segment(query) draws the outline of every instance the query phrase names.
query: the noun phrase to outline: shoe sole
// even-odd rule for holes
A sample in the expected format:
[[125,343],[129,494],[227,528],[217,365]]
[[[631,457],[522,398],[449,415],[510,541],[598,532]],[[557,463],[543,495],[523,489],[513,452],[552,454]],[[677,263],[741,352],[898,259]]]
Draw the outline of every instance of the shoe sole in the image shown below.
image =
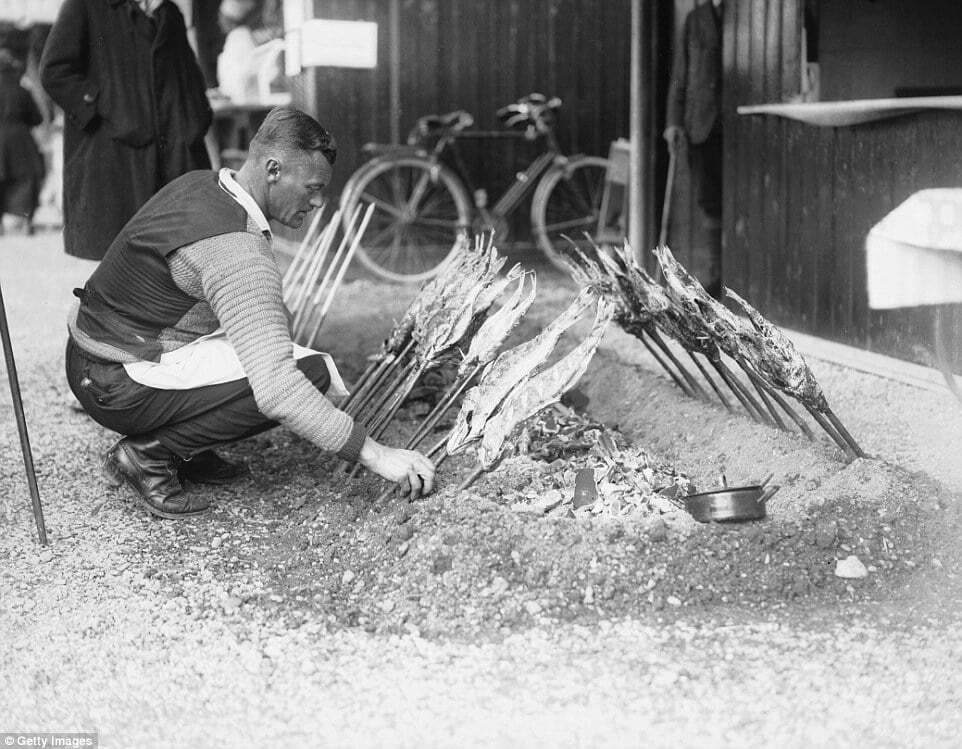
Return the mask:
[[103,473],[109,487],[113,489],[119,489],[124,486],[128,488],[136,504],[153,516],[172,520],[194,517],[210,513],[210,507],[199,510],[179,513],[171,513],[155,508],[147,502],[129,479],[104,460],[102,464]]

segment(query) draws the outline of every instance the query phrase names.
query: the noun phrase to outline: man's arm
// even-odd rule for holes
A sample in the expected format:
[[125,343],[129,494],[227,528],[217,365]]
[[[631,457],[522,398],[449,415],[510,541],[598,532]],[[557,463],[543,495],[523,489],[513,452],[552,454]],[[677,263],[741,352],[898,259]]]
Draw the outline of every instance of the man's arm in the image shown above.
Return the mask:
[[[98,83],[89,79],[89,22],[84,0],[65,0],[52,27],[45,45],[41,61],[41,81],[48,94],[65,112],[72,124],[81,129],[86,129],[98,116],[96,104],[99,93]],[[110,39],[101,43],[111,43]]]
[[431,491],[435,467],[420,453],[385,446],[368,437],[363,429],[319,392],[295,364],[285,308],[282,301],[281,276],[274,262],[259,251],[259,239],[247,233],[236,233],[205,240],[178,251],[178,263],[188,262],[199,272],[204,295],[227,334],[245,370],[259,408],[264,415],[283,424],[322,449],[361,463],[374,472],[394,482],[407,482],[413,496]]

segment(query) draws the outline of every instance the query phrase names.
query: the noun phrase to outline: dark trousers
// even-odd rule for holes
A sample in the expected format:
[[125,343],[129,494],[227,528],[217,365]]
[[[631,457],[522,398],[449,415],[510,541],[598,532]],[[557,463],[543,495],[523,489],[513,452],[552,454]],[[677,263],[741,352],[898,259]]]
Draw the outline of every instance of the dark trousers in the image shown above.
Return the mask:
[[[97,423],[121,434],[155,439],[180,458],[189,459],[201,451],[255,435],[278,425],[259,412],[249,382],[245,379],[187,390],[165,390],[148,387],[134,381],[127,374],[122,364],[107,361],[84,352],[69,338],[65,355],[67,379],[71,389],[84,409]],[[330,384],[329,374],[322,356],[309,356],[297,361],[297,366],[321,392],[326,392]]]
[[688,151],[690,173],[695,192],[699,216],[693,234],[693,270],[706,287],[719,281],[721,277],[721,231],[723,174],[722,170],[723,154],[721,123],[716,122],[705,142],[698,144],[689,144]]

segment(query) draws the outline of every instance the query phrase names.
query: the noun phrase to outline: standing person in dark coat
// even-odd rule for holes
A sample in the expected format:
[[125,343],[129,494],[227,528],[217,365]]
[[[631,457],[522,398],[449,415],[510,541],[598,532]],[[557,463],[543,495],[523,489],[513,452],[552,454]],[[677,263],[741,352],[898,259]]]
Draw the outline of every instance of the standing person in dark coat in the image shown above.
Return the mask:
[[65,113],[64,146],[64,241],[67,254],[100,260],[121,228],[158,189],[186,171],[211,168],[203,139],[212,119],[204,80],[188,42],[183,15],[171,0],[65,0],[48,38],[41,62],[42,85]]
[[38,204],[39,193],[45,170],[42,156],[30,130],[41,124],[43,118],[32,96],[20,83],[25,66],[6,49],[0,49],[0,210],[4,216],[10,215],[15,217],[16,228],[24,233],[31,233],[33,216]]
[[690,172],[698,206],[702,215],[700,225],[695,233],[694,271],[709,292],[716,297],[721,290],[722,165],[723,147],[721,109],[722,89],[722,0],[711,0],[695,7],[686,17],[682,36],[675,53],[667,104],[667,122],[664,137],[673,152],[687,142]]

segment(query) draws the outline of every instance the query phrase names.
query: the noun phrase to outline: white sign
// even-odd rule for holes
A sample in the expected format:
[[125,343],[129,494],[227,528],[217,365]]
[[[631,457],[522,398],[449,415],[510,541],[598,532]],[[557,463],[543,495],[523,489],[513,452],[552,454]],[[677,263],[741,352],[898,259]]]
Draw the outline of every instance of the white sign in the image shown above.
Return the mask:
[[373,22],[315,19],[306,21],[300,29],[300,61],[302,66],[325,66],[355,68],[374,68],[377,64],[377,24]]

